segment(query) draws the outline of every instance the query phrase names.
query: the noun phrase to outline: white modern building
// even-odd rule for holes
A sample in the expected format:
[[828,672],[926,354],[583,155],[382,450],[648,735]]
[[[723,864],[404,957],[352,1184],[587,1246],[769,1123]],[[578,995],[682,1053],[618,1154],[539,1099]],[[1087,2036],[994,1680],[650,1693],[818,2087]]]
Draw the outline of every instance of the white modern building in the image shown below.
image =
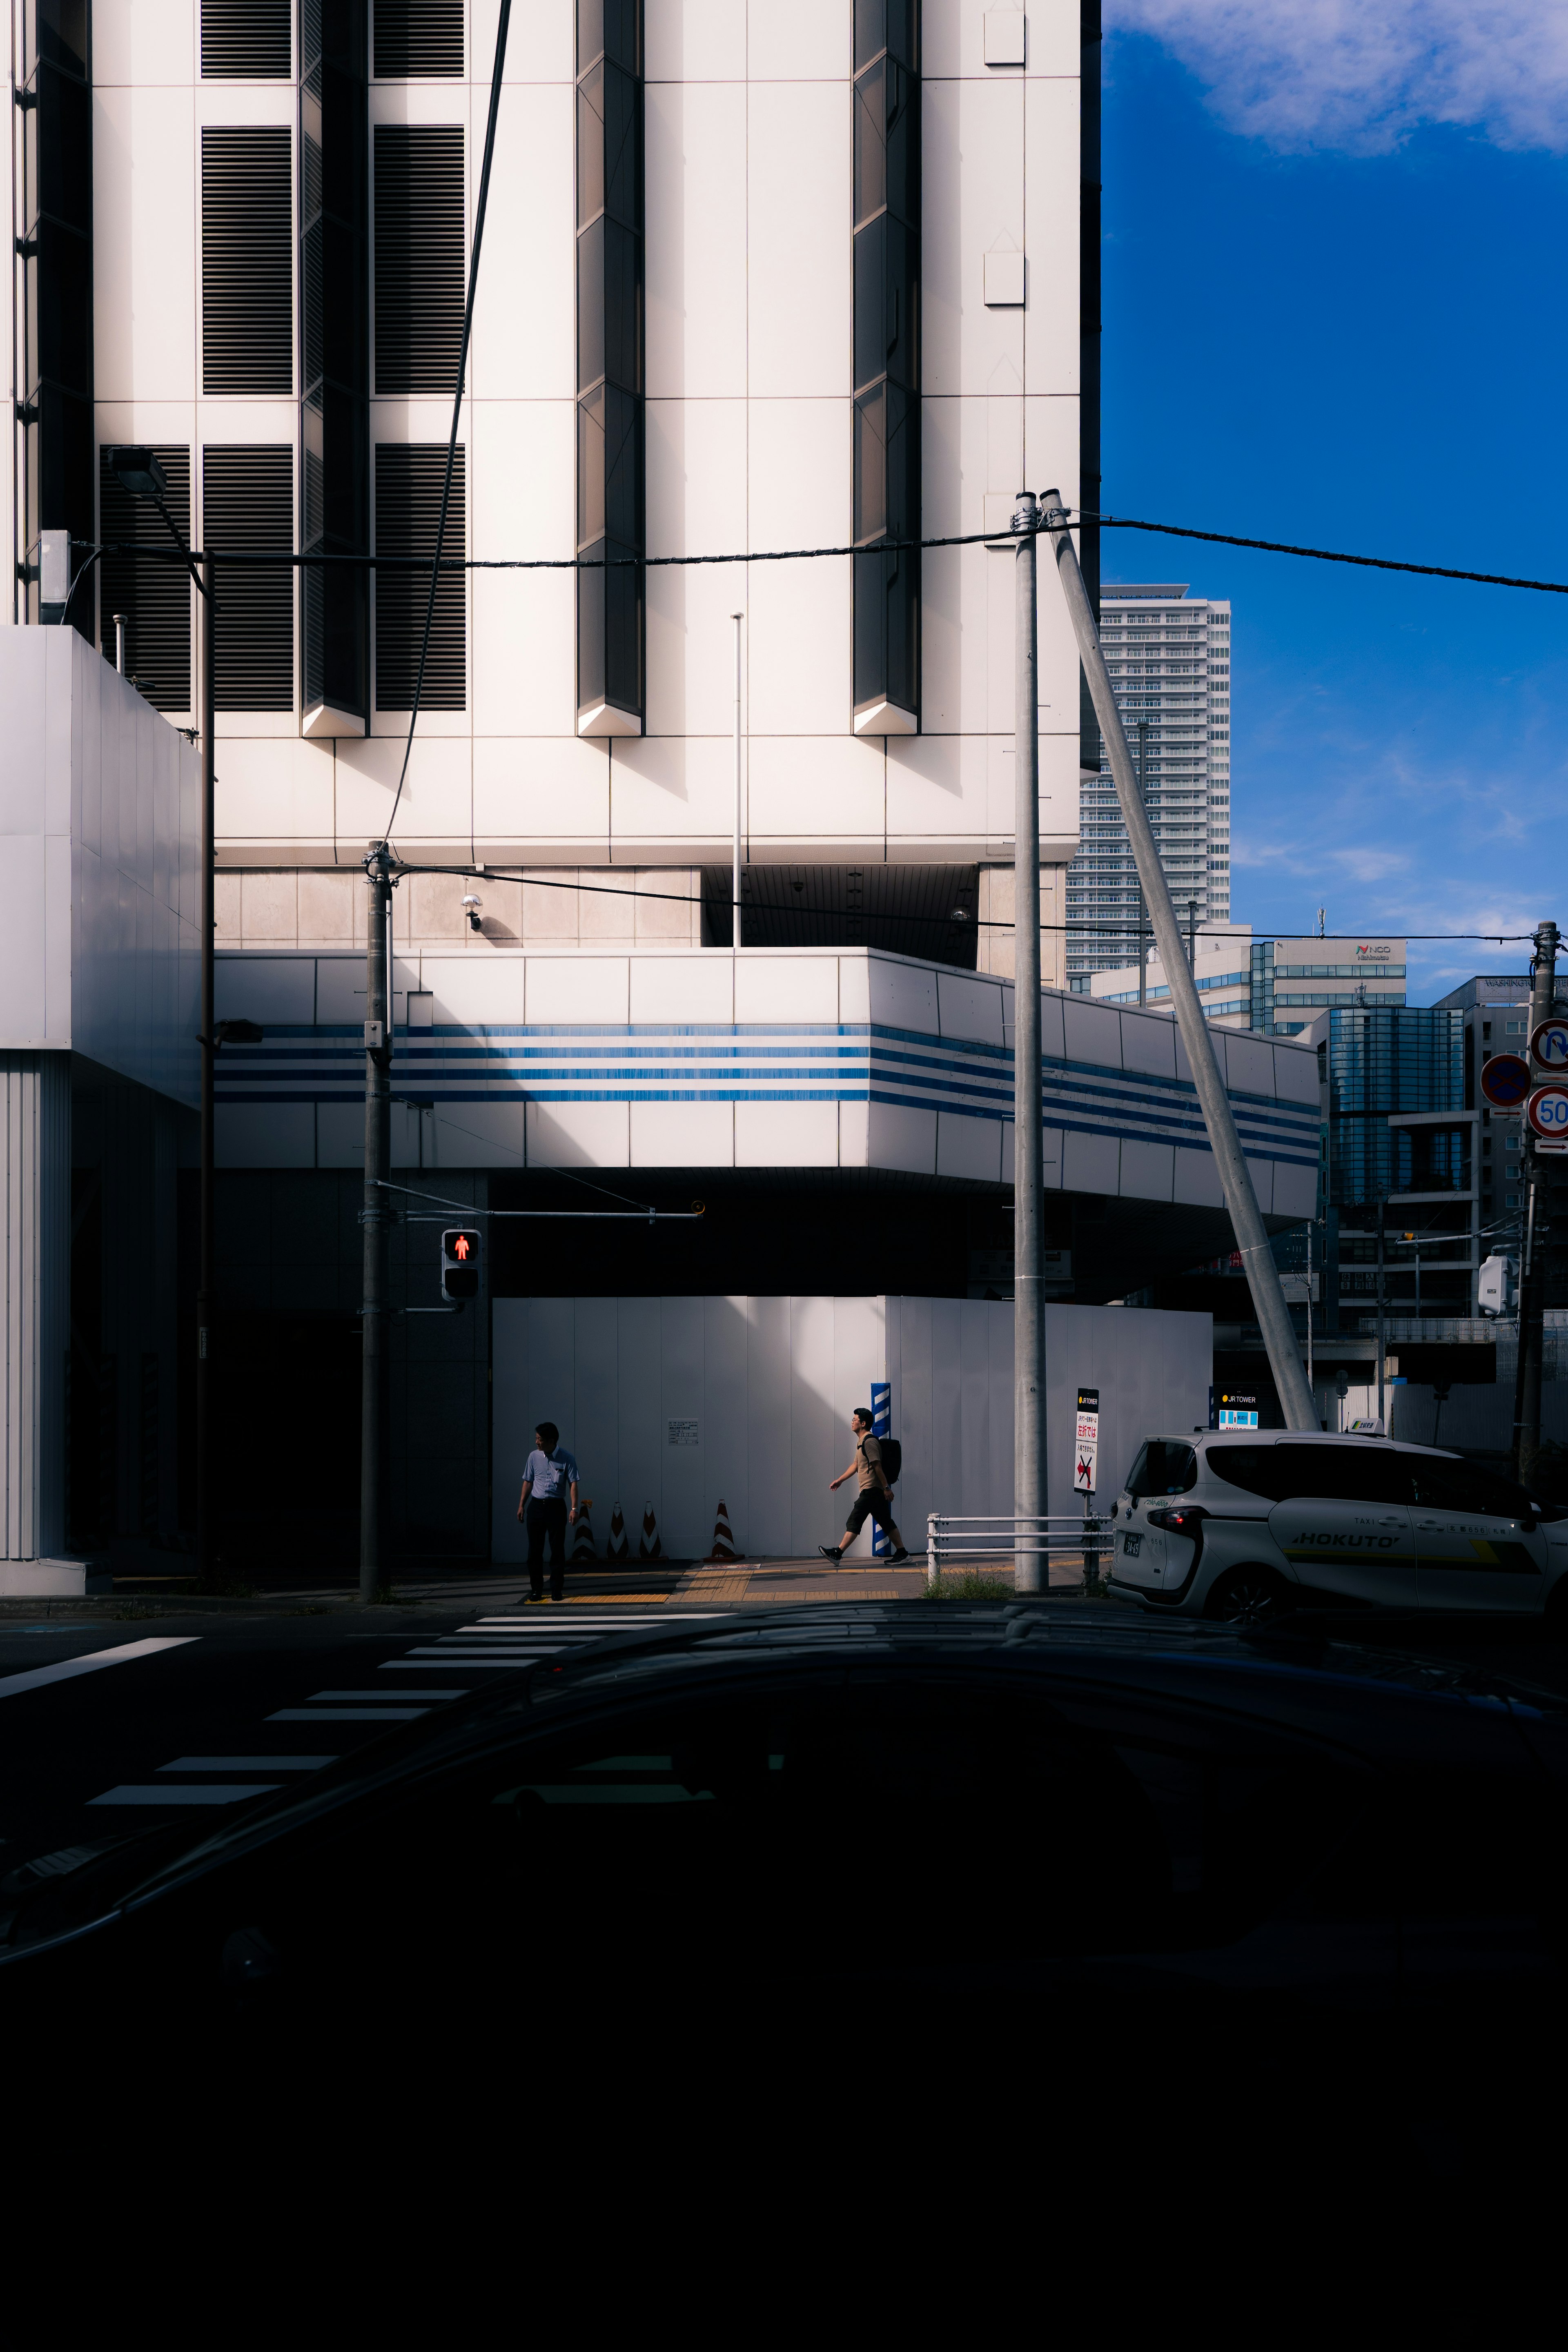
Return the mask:
[[[496,39],[494,0],[13,0],[14,462],[4,481],[16,565],[11,619],[54,633],[177,759],[196,718],[195,594],[174,539],[216,557],[218,1012],[264,1029],[218,1065],[218,1442],[268,1456],[271,1541],[353,1540],[366,845],[395,841],[395,1173],[488,1218],[484,1312],[396,1323],[395,1546],[468,1558],[490,1542],[490,1301],[528,1297],[965,1296],[1009,1286],[1015,557],[1001,533],[1021,486],[1098,508],[1099,14],[1070,0],[514,0],[444,553],[477,568],[441,574],[407,775],[398,798],[429,589],[440,512]],[[1063,999],[1066,875],[1078,845],[1086,727],[1071,635],[1048,564],[1041,570],[1038,667],[1051,1232],[1064,1297],[1118,1297],[1150,1265],[1220,1247],[1229,1229],[1170,1024]],[[1310,1056],[1268,1045],[1229,1081],[1248,1100],[1265,1210],[1299,1217],[1311,1178]],[[96,1525],[158,1532],[121,1475],[140,1442],[123,1404],[105,1444]],[[499,1211],[604,1204],[605,1189],[686,1222],[504,1223]],[[130,495],[108,453],[129,445],[156,453],[167,513]],[[418,1225],[395,1236],[399,1307],[434,1295]],[[743,940],[731,937],[738,614]],[[40,534],[67,530],[80,570],[65,597],[40,575]],[[74,1289],[127,1398],[132,1343],[110,1349],[84,1258]],[[132,689],[110,677],[121,614]]]
[[[1204,1011],[1212,1022],[1277,1036],[1302,1035],[1322,1012],[1350,1006],[1405,1006],[1407,944],[1403,937],[1331,940],[1319,937],[1254,940],[1249,925],[1213,924],[1194,932],[1193,966]],[[1137,963],[1088,974],[1082,991],[1100,1001],[1171,1010],[1169,987],[1157,950],[1151,950],[1141,998]]]
[[[1144,795],[1168,885],[1184,924],[1191,915],[1200,928],[1227,924],[1230,913],[1230,603],[1191,597],[1184,583],[1106,584],[1101,602],[1102,635],[1110,676],[1135,761],[1141,762]],[[1096,774],[1085,774],[1080,806],[1081,841],[1067,878],[1068,973],[1072,981],[1133,960],[1142,908],[1137,877],[1107,760]]]

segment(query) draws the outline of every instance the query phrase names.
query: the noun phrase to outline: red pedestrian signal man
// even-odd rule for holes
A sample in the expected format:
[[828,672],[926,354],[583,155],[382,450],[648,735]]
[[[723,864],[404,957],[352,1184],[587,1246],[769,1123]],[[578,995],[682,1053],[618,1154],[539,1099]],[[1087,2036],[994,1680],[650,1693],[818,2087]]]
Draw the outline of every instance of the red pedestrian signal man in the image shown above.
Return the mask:
[[478,1297],[479,1286],[480,1235],[475,1229],[455,1229],[443,1232],[441,1245],[441,1296],[446,1302],[458,1304]]

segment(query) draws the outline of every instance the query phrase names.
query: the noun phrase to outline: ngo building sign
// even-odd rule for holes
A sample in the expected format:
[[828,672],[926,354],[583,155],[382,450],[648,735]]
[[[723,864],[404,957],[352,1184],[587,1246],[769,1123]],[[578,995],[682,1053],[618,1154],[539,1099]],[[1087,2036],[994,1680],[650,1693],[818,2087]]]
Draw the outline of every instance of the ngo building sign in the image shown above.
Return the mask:
[[1393,961],[1394,946],[1391,940],[1367,943],[1357,943],[1354,951],[1355,959],[1358,963]]

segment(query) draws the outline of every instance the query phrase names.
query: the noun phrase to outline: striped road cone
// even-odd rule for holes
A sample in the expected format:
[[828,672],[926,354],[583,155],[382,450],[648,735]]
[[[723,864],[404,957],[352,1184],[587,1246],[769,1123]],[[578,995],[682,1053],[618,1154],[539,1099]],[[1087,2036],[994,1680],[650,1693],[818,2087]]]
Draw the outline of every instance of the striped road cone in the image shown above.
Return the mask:
[[574,1530],[572,1559],[574,1564],[584,1559],[594,1559],[596,1556],[595,1538],[590,1517],[592,1504],[591,1498],[583,1498],[578,1507],[578,1513]]
[[711,1561],[733,1561],[737,1555],[725,1502],[721,1496],[718,1503],[711,1549],[709,1557]]
[[629,1559],[630,1550],[620,1504],[618,1500],[614,1506],[606,1550],[606,1559],[613,1561]]
[[643,1560],[658,1559],[662,1557],[662,1548],[652,1502],[648,1500],[645,1504],[645,1508],[639,1549],[639,1559]]

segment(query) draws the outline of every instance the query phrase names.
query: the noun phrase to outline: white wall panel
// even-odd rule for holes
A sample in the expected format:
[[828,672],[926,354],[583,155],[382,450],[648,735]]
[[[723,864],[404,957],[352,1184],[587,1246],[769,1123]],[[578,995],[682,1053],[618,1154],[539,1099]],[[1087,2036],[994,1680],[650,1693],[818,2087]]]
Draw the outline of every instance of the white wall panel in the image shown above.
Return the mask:
[[799,1100],[784,1102],[738,1101],[734,1108],[734,1164],[738,1167],[828,1167],[839,1164],[837,1107],[837,1103]]
[[1068,1129],[1063,1133],[1063,1189],[1096,1195],[1113,1196],[1120,1191],[1119,1141],[1115,1136],[1104,1136]]
[[[311,1025],[315,1020],[315,965],[310,958],[247,955],[244,959],[221,958],[215,961],[215,1011],[216,1019],[245,1018],[268,1025]],[[362,987],[363,965],[360,964]]]
[[1277,1043],[1273,1048],[1275,1082],[1273,1090],[1278,1100],[1319,1108],[1320,1096],[1316,1051]]
[[1273,1213],[1277,1215],[1310,1219],[1315,1213],[1317,1194],[1317,1171],[1311,1167],[1300,1167],[1277,1160],[1274,1164]]
[[[747,609],[747,580],[742,567],[706,566],[655,569],[647,575],[647,730],[650,736],[731,736],[734,692],[733,613]],[[650,551],[658,554],[709,554],[743,549],[747,543],[746,458],[747,408],[744,401],[649,401],[647,428],[647,535]]]
[[[752,397],[848,396],[852,391],[851,91],[847,77],[842,81],[752,81],[748,93],[748,310],[749,383]],[[849,13],[835,4],[847,42]]]
[[1168,1143],[1132,1140],[1123,1137],[1121,1148],[1120,1188],[1121,1196],[1163,1202],[1172,1200],[1173,1147]]
[[[589,856],[607,856],[610,835],[610,764],[605,745],[569,735],[479,738],[473,744],[473,821],[481,855],[489,843],[522,841],[536,858],[550,847],[580,847]],[[561,643],[571,647],[572,617],[569,600],[563,619],[557,611]],[[569,652],[561,673],[569,683],[574,674]]]
[[1069,1061],[1118,1070],[1121,1064],[1121,1026],[1116,1008],[1095,1004],[1076,995],[1060,999],[1064,1028],[1065,1054]]
[[942,1109],[938,1115],[936,1172],[941,1176],[996,1183],[1000,1179],[1001,1122]]
[[1079,387],[1079,81],[1030,79],[1025,91],[1028,149],[1026,248],[1029,258],[1029,299],[1024,317],[1026,377],[1029,393],[1077,394]]
[[720,736],[649,736],[624,738],[615,743],[611,765],[611,815],[613,834],[619,854],[629,855],[633,845],[731,844],[733,823],[733,745]]
[[887,739],[887,821],[889,844],[898,843],[906,856],[915,844],[928,848],[933,857],[948,854],[960,860],[984,842],[987,831],[985,742],[983,737],[927,732],[918,737]]
[[527,1019],[530,1024],[625,1024],[629,1020],[629,985],[627,959],[563,955],[530,957],[527,961]]
[[689,956],[637,956],[630,961],[630,1019],[633,1024],[701,1023],[728,1024],[734,1018],[731,958],[710,954]]
[[176,401],[192,399],[196,392],[196,180],[195,112],[190,87],[95,89],[93,101],[94,273],[94,383],[98,400]]
[[1001,986],[994,981],[942,971],[936,975],[941,1031],[942,1037],[1003,1045]]
[[[431,1014],[434,1024],[472,1026],[522,1024],[526,1019],[551,1017],[531,1014],[528,1012],[526,974],[531,977],[531,967],[517,955],[481,957],[464,954],[437,958],[427,954],[421,958],[421,986],[432,994]],[[321,981],[326,977],[327,959],[321,960]],[[319,995],[325,994],[319,981]]]
[[1275,1164],[1272,1160],[1256,1158],[1247,1154],[1247,1163],[1251,1174],[1259,1210],[1266,1215],[1273,1213],[1274,1170]]
[[747,31],[745,10],[732,0],[645,0],[645,55],[647,81],[743,80],[746,73]]
[[[575,392],[574,92],[569,84],[503,87],[486,223],[484,261],[476,299],[468,387],[476,400],[533,398],[572,399]],[[471,172],[482,157],[485,114],[480,111],[469,135],[480,143]]]
[[937,1110],[872,1102],[869,1108],[868,1164],[880,1169],[900,1170],[925,1174],[935,1173]]
[[649,396],[742,397],[747,388],[747,95],[742,82],[650,85],[646,99],[647,281],[647,381]]
[[625,1167],[629,1164],[628,1106],[623,1102],[567,1101],[527,1104],[527,1158],[529,1167],[576,1166]]
[[[524,737],[549,732],[570,736],[574,729],[574,596],[570,574],[513,572],[471,574],[469,698],[476,734]],[[487,400],[474,404],[468,455],[473,554],[487,559],[569,551],[574,535],[574,408],[571,399]]]
[[[443,737],[421,732],[416,735],[396,820],[399,846],[468,835],[472,820],[472,745],[468,737]],[[336,824],[339,834],[355,844],[386,836],[404,756],[404,737],[388,733],[368,739],[340,739],[336,757]]]
[[1122,1067],[1130,1072],[1140,1071],[1173,1079],[1175,1024],[1169,1016],[1122,1012],[1121,1018]]
[[727,1103],[684,1102],[634,1102],[630,1104],[630,1155],[632,1166],[728,1167],[734,1163],[734,1111],[737,1107]]
[[[827,858],[852,854],[881,856],[886,838],[886,766],[880,741],[864,741],[840,732],[813,737],[752,736],[749,740],[746,836],[750,857],[759,862],[774,850],[795,852],[800,844],[818,844]],[[849,656],[843,657],[844,692],[849,693]]]
[[837,1022],[838,960],[833,956],[803,953],[777,957],[743,950],[736,963],[736,1019],[742,1023],[817,1024]]
[[94,0],[92,14],[92,78],[96,90],[124,84],[173,85],[195,83],[198,77],[198,15],[188,0]]
[[1206,1149],[1176,1147],[1173,1158],[1173,1199],[1178,1203],[1210,1206],[1223,1206],[1223,1187],[1211,1152]]
[[418,1115],[420,1163],[427,1168],[521,1168],[527,1162],[524,1106],[518,1101],[461,1104],[448,1109],[443,1107]]
[[219,728],[218,778],[215,793],[216,830],[226,847],[246,844],[264,850],[269,845],[295,856],[306,844],[333,840],[337,772],[331,743],[228,735]]
[[868,959],[870,998],[870,1019],[878,1024],[939,1034],[937,974],[932,968],[874,954]]
[[794,0],[782,8],[773,0],[746,0],[747,70],[752,80],[847,79],[853,71],[852,13],[837,0]]

